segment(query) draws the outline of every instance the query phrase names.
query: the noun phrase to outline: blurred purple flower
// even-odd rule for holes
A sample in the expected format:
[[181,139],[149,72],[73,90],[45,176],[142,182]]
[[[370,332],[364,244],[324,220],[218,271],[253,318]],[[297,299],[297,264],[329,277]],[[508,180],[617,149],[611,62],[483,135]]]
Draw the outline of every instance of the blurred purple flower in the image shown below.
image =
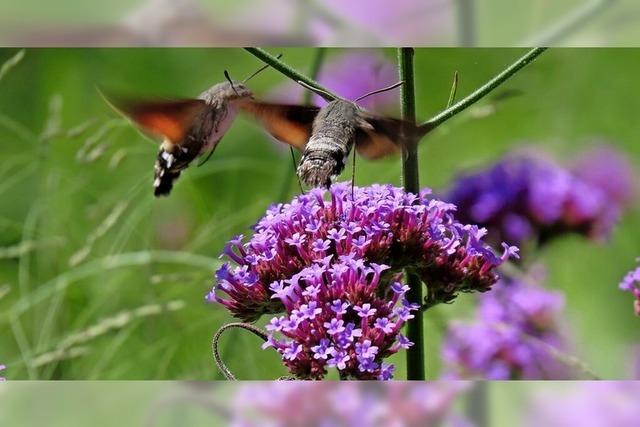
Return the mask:
[[443,358],[447,366],[447,376],[457,378],[479,378],[495,380],[522,379],[570,379],[571,371],[552,357],[547,347],[552,346],[557,349],[562,349],[567,346],[561,334],[558,319],[564,305],[563,296],[559,293],[548,291],[540,287],[514,280],[502,280],[497,283],[492,291],[482,295],[474,324],[458,323],[450,327],[443,346]]
[[[428,197],[430,190],[424,190],[419,197],[386,184],[354,189],[353,201],[349,184],[334,184],[329,191],[317,188],[304,195],[297,196],[291,203],[272,206],[254,228],[254,233],[248,243],[242,243],[242,235],[232,240],[223,253],[238,266],[225,263],[216,273],[216,286],[207,296],[208,301],[217,302],[228,308],[234,316],[246,321],[254,321],[264,314],[274,314],[285,310],[290,314],[301,298],[309,299],[317,292],[317,286],[310,292],[308,284],[323,284],[328,272],[337,277],[348,270],[353,274],[366,268],[373,276],[368,282],[377,284],[380,292],[395,300],[406,291],[396,284],[397,273],[408,267],[412,268],[427,285],[426,305],[452,301],[459,292],[487,291],[497,280],[495,268],[508,258],[517,256],[517,249],[506,246],[502,256],[496,256],[483,241],[485,230],[457,222],[453,215],[455,206]],[[332,299],[322,302],[350,301],[344,294],[335,294]],[[327,249],[317,247],[317,240],[329,241]],[[411,318],[406,307],[399,312],[400,318]],[[297,291],[304,287],[307,295],[299,295]],[[217,294],[226,294],[227,299]]]
[[[6,369],[6,366],[2,364],[0,364],[0,371],[2,371]],[[6,378],[2,377],[0,377],[0,381],[6,381]]]
[[572,169],[577,176],[588,183],[603,190],[606,194],[608,199],[619,205],[624,206],[632,201],[637,190],[635,183],[635,173],[628,159],[608,145],[602,144],[583,152],[573,164]]
[[[631,198],[631,171],[629,163],[609,149],[604,159],[615,159],[612,167],[588,168],[589,162],[594,163],[594,157],[586,156],[578,164],[583,165],[573,172],[540,157],[524,154],[509,155],[487,169],[459,177],[443,198],[458,206],[457,218],[463,222],[478,224],[489,229],[491,243],[496,246],[502,241],[521,246],[527,241],[535,241],[542,244],[555,237],[570,232],[575,232],[596,239],[606,238],[620,215],[622,208]],[[603,179],[604,174],[610,181]]]
[[288,41],[296,36],[301,39],[303,44],[311,45],[390,46],[417,44],[421,45],[436,44],[452,39],[454,6],[448,0],[397,0],[392,3],[385,0],[359,0],[341,1],[337,0],[313,1],[273,0],[267,2],[250,2],[235,18],[227,19],[226,26],[234,28],[251,28],[252,32],[268,33],[273,38],[286,36]]
[[[629,292],[635,297],[634,306],[634,311],[637,316],[640,316],[640,266],[635,269],[629,272],[623,279],[619,285],[619,289]],[[640,261],[640,258],[637,259]]]
[[[347,53],[334,57],[322,67],[317,78],[318,82],[327,87],[340,96],[346,99],[353,100],[372,91],[389,86],[397,82],[398,78],[395,64],[380,53],[372,50],[352,50]],[[382,113],[397,105],[397,89],[370,96],[358,102],[360,106],[370,111]],[[301,101],[304,88],[294,82],[289,81],[276,88],[269,97],[280,102],[297,103]],[[328,102],[314,93],[312,100],[313,104],[321,106]]]
[[595,381],[593,382],[584,382],[570,390],[563,388],[557,393],[550,393],[546,390],[543,395],[534,396],[533,404],[526,419],[526,426],[539,426],[560,427],[569,426],[592,427],[629,427],[636,426],[640,417],[640,405],[638,405],[638,397],[640,393],[640,382],[612,381]]
[[328,427],[328,426],[361,427],[404,426],[408,427],[446,425],[451,426],[471,426],[469,422],[453,412],[453,406],[458,396],[468,388],[468,384],[461,382],[433,382],[429,383],[393,382],[387,384],[346,382],[333,383],[321,382],[280,382],[243,385],[235,396],[231,408],[231,425],[249,427],[264,425],[282,427],[307,426]]

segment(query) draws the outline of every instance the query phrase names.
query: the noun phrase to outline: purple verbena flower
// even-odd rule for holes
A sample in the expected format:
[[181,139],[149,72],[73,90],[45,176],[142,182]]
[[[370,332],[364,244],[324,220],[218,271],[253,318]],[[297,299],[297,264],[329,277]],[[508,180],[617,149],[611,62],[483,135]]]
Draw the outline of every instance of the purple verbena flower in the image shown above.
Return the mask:
[[407,349],[412,346],[413,346],[414,343],[409,340],[408,338],[403,335],[398,335],[397,341],[400,347],[406,349]]
[[388,318],[385,317],[376,319],[375,323],[375,327],[379,329],[386,334],[390,334],[394,332],[395,328],[395,323],[391,322]]
[[[443,198],[458,206],[457,216],[458,220],[486,227],[489,231],[489,242],[496,248],[503,241],[520,246],[527,241],[544,243],[557,236],[572,232],[582,234],[590,238],[603,239],[609,235],[623,208],[630,200],[633,177],[629,163],[620,155],[609,150],[599,159],[594,155],[584,158],[573,170],[564,168],[538,155],[519,153],[508,155],[487,169],[460,176]],[[612,161],[611,165],[605,164],[608,159]]]
[[564,303],[562,295],[531,284],[514,280],[504,279],[497,284],[492,291],[481,296],[475,321],[471,324],[458,322],[450,327],[443,345],[443,359],[447,366],[447,376],[457,378],[479,378],[497,380],[520,379],[572,379],[572,371],[553,357],[550,348],[563,351],[567,344],[560,327],[559,316],[562,311]]
[[[314,265],[300,272],[303,281],[321,284],[321,291],[314,296],[304,295],[299,290],[288,316],[296,320],[295,327],[269,330],[269,340],[283,357],[283,362],[297,378],[319,379],[325,376],[328,368],[335,367],[343,378],[376,379],[382,375],[381,360],[402,349],[395,341],[404,322],[385,298],[381,288],[383,283],[378,280],[373,270],[352,260],[325,266]],[[307,274],[307,270],[322,268],[323,274]],[[313,309],[314,317],[306,315],[314,307],[329,307],[323,310]],[[384,331],[378,328],[379,323],[385,325]],[[418,308],[404,307],[409,312]],[[296,350],[295,357],[291,357],[292,349]],[[282,323],[279,319],[274,322]]]
[[[329,191],[317,188],[304,195],[297,196],[291,203],[274,205],[254,227],[254,233],[246,244],[240,237],[231,241],[224,252],[237,266],[226,263],[216,273],[217,286],[206,298],[224,305],[235,316],[246,321],[254,321],[262,315],[291,310],[303,293],[317,293],[317,283],[309,284],[307,279],[323,274],[328,270],[339,275],[335,269],[351,270],[350,261],[363,266],[374,275],[373,286],[381,282],[381,292],[394,303],[405,290],[403,285],[396,285],[398,274],[408,267],[412,268],[427,286],[426,305],[452,301],[459,292],[487,291],[497,279],[494,269],[517,251],[509,246],[502,256],[496,256],[483,241],[484,230],[458,222],[454,216],[455,206],[429,197],[429,191],[423,191],[419,197],[389,185],[377,185],[361,188],[355,187],[353,200],[349,184],[334,184]],[[335,292],[331,303],[336,299],[345,299]],[[344,224],[348,224],[349,233],[345,231]]]
[[342,302],[341,300],[337,299],[338,300],[334,300],[331,304],[331,310],[335,312],[337,316],[338,315],[341,315],[346,313],[346,309],[348,308],[350,304],[346,302]]
[[335,349],[330,345],[330,340],[323,338],[318,345],[311,347],[311,349],[314,354],[315,359],[326,359],[335,353]]
[[345,331],[344,322],[343,320],[339,320],[335,318],[332,318],[330,322],[326,322],[322,325],[326,328],[326,332],[331,335],[336,335],[340,333]]
[[354,309],[361,318],[367,318],[374,315],[376,311],[376,309],[371,307],[370,303],[366,303],[361,306],[363,307],[355,306]]
[[[629,292],[635,297],[634,306],[634,311],[637,316],[640,316],[640,266],[635,269],[627,273],[619,285],[619,289]],[[640,258],[637,259],[640,261]]]
[[390,364],[383,363],[380,370],[380,373],[378,377],[379,380],[389,380],[393,378],[393,375],[395,370],[395,366]]

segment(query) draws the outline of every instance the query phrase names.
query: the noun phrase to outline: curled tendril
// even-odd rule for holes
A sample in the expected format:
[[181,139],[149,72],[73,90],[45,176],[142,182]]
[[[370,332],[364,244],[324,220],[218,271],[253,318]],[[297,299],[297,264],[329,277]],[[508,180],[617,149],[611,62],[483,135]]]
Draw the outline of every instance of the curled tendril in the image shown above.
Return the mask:
[[266,342],[268,338],[267,333],[259,328],[248,323],[238,322],[235,322],[226,324],[219,328],[213,337],[212,342],[212,351],[215,363],[225,378],[227,380],[234,381],[238,380],[231,372],[223,361],[220,355],[219,348],[218,350],[220,337],[227,329],[237,328],[244,329],[251,332]]

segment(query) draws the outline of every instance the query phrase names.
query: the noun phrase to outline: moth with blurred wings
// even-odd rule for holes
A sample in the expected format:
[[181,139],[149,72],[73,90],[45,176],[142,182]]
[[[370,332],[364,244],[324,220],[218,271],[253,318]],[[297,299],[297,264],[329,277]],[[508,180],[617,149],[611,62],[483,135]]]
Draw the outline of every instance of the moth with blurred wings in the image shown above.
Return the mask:
[[[402,82],[367,94],[353,101],[340,98],[333,100],[323,107],[268,103],[255,100],[246,85],[246,81],[264,69],[264,67],[241,82],[232,81],[226,72],[227,81],[215,85],[201,94],[197,99],[162,100],[137,102],[114,98],[107,100],[111,105],[145,131],[163,138],[156,160],[154,178],[154,195],[159,196],[169,194],[176,179],[197,157],[207,154],[211,155],[231,125],[239,111],[252,116],[276,139],[292,146],[304,153],[296,170],[302,181],[309,186],[327,186],[344,170],[347,158],[354,145],[359,155],[367,159],[378,159],[398,151],[402,145],[403,135],[413,137],[419,132],[418,128],[401,120],[373,115],[357,105],[357,101],[373,94],[398,87]],[[316,88],[306,87],[317,92]]]

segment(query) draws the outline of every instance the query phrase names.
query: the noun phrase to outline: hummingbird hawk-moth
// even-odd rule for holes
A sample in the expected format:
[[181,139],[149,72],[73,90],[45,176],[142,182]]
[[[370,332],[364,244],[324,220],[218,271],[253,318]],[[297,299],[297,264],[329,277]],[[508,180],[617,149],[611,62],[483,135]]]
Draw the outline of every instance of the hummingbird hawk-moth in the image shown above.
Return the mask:
[[241,82],[233,81],[225,70],[226,81],[216,84],[199,95],[197,99],[134,101],[110,97],[107,102],[145,131],[161,138],[162,142],[156,158],[153,183],[155,196],[168,195],[173,187],[173,183],[188,166],[198,157],[208,153],[210,156],[232,124],[242,104],[251,100],[253,95],[244,83],[268,67],[264,66]]
[[211,155],[239,112],[250,114],[276,139],[304,152],[297,168],[297,174],[304,183],[310,186],[329,186],[334,178],[344,170],[347,158],[354,146],[359,154],[366,159],[377,159],[398,151],[402,144],[403,136],[409,130],[419,129],[401,120],[373,115],[357,105],[357,101],[372,94],[396,87],[402,83],[364,95],[353,102],[342,98],[333,100],[323,107],[279,104],[255,101],[251,92],[244,83],[266,67],[263,67],[242,82],[233,82],[225,71],[226,82],[217,84],[204,92],[196,99],[132,102],[119,100],[111,102],[114,107],[143,129],[163,138],[154,167],[154,195],[160,196],[169,194],[176,179],[196,158],[207,153]]
[[[416,137],[420,132],[419,128],[402,120],[374,115],[358,106],[356,102],[370,95],[394,88],[402,84],[401,82],[386,88],[371,92],[353,101],[340,98],[332,100],[322,108],[292,105],[280,105],[257,102],[242,103],[240,109],[254,115],[275,138],[304,152],[296,170],[299,177],[308,186],[329,186],[335,177],[344,170],[347,158],[354,146],[358,154],[366,159],[378,159],[399,151],[405,137]],[[318,89],[305,85],[309,89],[318,92]]]

